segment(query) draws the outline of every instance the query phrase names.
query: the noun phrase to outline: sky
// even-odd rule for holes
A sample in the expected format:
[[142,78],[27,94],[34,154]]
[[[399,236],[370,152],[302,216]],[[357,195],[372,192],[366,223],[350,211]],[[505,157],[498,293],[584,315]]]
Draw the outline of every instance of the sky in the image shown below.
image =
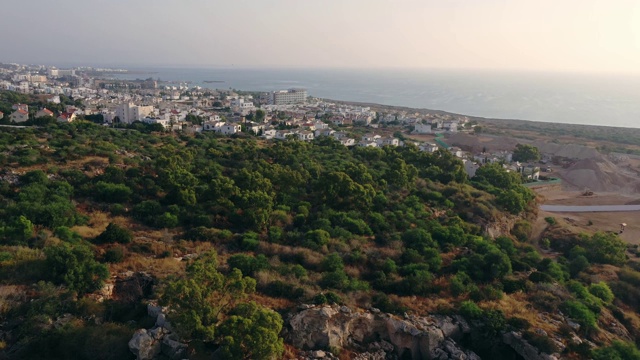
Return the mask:
[[503,69],[511,70],[640,73],[640,0],[268,0],[2,0],[0,28],[0,62],[83,65],[205,67],[390,68]]

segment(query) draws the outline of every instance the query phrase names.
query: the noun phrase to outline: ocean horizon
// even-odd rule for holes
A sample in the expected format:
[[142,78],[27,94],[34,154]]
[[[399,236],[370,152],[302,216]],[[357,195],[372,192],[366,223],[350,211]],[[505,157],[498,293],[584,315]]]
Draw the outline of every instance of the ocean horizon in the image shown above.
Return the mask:
[[127,67],[132,73],[113,75],[120,79],[152,78],[164,81],[189,82],[191,86],[199,86],[214,89],[233,89],[245,91],[271,91],[295,87],[306,88],[310,96],[335,100],[372,103],[385,105],[438,110],[472,116],[499,119],[511,119],[574,124],[640,128],[640,76],[629,76],[614,74],[551,73],[478,70],[326,69],[261,69],[213,68]]

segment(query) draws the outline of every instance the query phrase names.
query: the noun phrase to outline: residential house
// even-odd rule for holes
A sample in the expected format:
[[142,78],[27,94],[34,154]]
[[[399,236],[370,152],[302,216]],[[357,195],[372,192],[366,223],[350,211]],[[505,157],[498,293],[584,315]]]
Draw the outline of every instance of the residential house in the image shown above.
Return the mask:
[[316,130],[320,130],[329,129],[329,125],[321,121],[316,121],[314,124],[314,126]]
[[285,140],[290,136],[296,135],[291,131],[289,130],[278,130],[280,131],[276,131],[275,138],[276,139],[283,140]]
[[344,146],[354,146],[355,144],[355,139],[343,137],[339,139],[340,143]]
[[35,118],[46,117],[53,117],[54,113],[51,111],[45,108],[42,109],[36,113]]
[[428,134],[432,133],[432,131],[431,124],[416,123],[415,126],[414,132],[420,134]]
[[12,110],[16,111],[19,110],[23,110],[27,112],[29,111],[29,108],[27,104],[21,104],[20,103],[12,105]]
[[438,148],[437,144],[433,143],[424,143],[419,146],[419,149],[426,152],[431,153],[435,152]]
[[218,121],[208,121],[203,123],[203,131],[216,131],[216,129],[224,125],[224,122]]
[[469,178],[473,178],[475,175],[480,166],[476,163],[472,161],[467,160],[463,160],[465,171],[467,174]]
[[463,152],[459,147],[450,147],[448,150],[455,156],[459,158],[462,158],[464,153]]
[[378,144],[374,141],[364,140],[363,138],[358,144],[359,147],[378,147]]
[[399,146],[400,144],[400,140],[396,138],[390,137],[386,137],[388,138],[380,138],[376,140],[376,142],[380,147],[385,146]]
[[335,132],[331,134],[335,139],[339,140],[348,136],[345,132]]
[[171,127],[170,121],[166,118],[153,118],[147,117],[140,120],[144,123],[149,124],[158,124],[162,125],[165,129],[167,129]]
[[296,134],[299,140],[304,141],[310,141],[314,139],[314,133],[310,131],[298,131]]
[[262,136],[266,139],[274,139],[277,134],[277,130],[276,130],[272,128],[270,129],[265,129]]
[[58,122],[64,122],[68,123],[73,122],[76,118],[76,117],[75,113],[70,113],[64,112],[66,113],[62,113],[57,119]]
[[239,124],[229,123],[225,123],[225,124],[221,126],[219,131],[218,132],[224,135],[230,135],[235,134],[241,132],[241,125]]
[[250,121],[245,123],[247,129],[257,135],[258,134],[265,129],[266,126],[262,123],[252,122],[254,121]]
[[29,116],[28,111],[21,109],[17,110],[11,114],[9,118],[12,122],[19,123],[25,122],[29,120]]
[[316,129],[314,133],[315,135],[315,137],[324,136],[331,136],[336,132],[328,127],[324,129]]
[[459,123],[456,121],[447,121],[443,123],[443,127],[446,131],[455,133],[456,132],[458,131],[458,127]]
[[369,133],[362,136],[361,141],[368,142],[375,142],[381,138],[381,136],[376,134],[370,133]]

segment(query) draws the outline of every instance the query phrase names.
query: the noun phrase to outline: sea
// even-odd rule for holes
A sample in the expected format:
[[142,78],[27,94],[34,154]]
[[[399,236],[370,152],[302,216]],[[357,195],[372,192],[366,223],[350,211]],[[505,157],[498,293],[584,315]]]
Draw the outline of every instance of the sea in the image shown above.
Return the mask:
[[576,124],[640,128],[640,75],[559,73],[471,70],[426,70],[390,69],[380,70],[358,69],[297,69],[179,68],[157,67],[153,68],[128,68],[130,73],[113,76],[122,79],[152,78],[164,81],[189,82],[190,86],[200,86],[215,89],[233,89],[247,91],[272,91],[293,88],[306,88],[310,96],[329,99],[438,110],[473,116],[500,119],[513,119]]

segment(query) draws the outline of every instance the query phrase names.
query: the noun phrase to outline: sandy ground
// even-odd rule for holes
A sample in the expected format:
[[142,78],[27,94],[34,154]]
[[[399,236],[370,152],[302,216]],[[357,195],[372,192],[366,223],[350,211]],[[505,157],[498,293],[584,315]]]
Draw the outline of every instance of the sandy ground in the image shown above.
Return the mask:
[[[534,227],[533,237],[537,239],[546,226],[545,217],[553,217],[560,223],[575,232],[594,233],[600,231],[619,231],[621,222],[627,224],[625,231],[619,236],[625,241],[632,244],[640,244],[640,212],[609,212],[581,213],[554,213],[539,211],[538,218]],[[544,197],[543,203],[559,205],[621,205],[639,203],[640,195],[625,195],[613,193],[597,193],[592,196],[581,196],[580,192],[556,189],[552,190],[541,190],[537,192]]]

